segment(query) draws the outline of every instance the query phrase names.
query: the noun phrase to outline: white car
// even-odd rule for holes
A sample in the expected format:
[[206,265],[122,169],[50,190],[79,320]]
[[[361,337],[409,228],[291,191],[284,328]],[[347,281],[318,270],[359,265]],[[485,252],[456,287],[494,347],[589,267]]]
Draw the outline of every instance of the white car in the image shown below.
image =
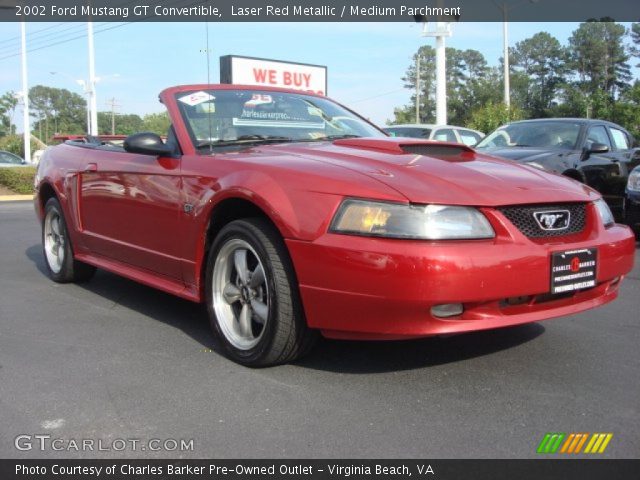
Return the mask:
[[484,133],[474,130],[462,127],[447,125],[421,124],[403,124],[401,125],[393,125],[382,129],[391,136],[398,137],[408,137],[439,141],[466,144],[464,145],[472,146],[479,142],[485,135]]

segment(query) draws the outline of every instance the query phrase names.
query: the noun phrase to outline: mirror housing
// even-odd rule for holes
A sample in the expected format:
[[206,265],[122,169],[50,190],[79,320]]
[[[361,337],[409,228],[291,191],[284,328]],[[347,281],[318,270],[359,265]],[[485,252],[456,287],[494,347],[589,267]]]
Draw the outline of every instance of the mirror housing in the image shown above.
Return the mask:
[[605,153],[609,151],[609,147],[607,145],[600,143],[593,143],[591,147],[588,151],[588,153]]
[[605,153],[609,151],[609,147],[607,145],[600,143],[596,142],[591,145],[590,149],[585,147],[582,157],[582,160],[587,160],[591,154],[600,154]]
[[171,156],[175,153],[172,147],[166,144],[162,141],[161,137],[154,133],[150,132],[143,132],[130,135],[124,141],[123,146],[125,150],[130,153],[134,153],[146,155],[163,156]]

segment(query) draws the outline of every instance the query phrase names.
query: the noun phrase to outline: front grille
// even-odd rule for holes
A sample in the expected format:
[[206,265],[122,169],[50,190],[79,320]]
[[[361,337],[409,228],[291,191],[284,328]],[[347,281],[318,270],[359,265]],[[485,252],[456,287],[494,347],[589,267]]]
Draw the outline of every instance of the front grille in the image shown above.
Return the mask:
[[[567,203],[563,204],[524,205],[501,207],[497,209],[526,236],[530,238],[544,238],[568,235],[583,232],[586,222],[586,204],[582,203]],[[558,210],[567,210],[570,214],[570,221],[567,228],[560,230],[545,230],[539,225],[534,216],[535,212],[548,212]]]

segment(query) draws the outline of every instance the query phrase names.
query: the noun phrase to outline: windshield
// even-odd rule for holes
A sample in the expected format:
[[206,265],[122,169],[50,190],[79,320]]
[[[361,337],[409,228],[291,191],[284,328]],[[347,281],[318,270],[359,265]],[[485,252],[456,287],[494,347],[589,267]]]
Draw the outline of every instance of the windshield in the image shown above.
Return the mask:
[[258,143],[276,143],[296,141],[317,141],[330,139],[354,137],[386,137],[383,133],[363,119],[330,100],[303,94],[244,90],[207,90],[209,91],[181,92],[177,94],[177,102],[184,120],[189,130],[195,146],[200,149]]
[[576,145],[581,126],[580,123],[551,121],[543,121],[539,122],[523,122],[507,125],[499,128],[486,137],[476,145],[476,149],[491,148],[518,147],[527,147],[569,149],[574,149]]
[[403,137],[418,138],[429,139],[431,133],[431,129],[427,128],[413,127],[389,127],[384,129],[390,136],[397,137]]

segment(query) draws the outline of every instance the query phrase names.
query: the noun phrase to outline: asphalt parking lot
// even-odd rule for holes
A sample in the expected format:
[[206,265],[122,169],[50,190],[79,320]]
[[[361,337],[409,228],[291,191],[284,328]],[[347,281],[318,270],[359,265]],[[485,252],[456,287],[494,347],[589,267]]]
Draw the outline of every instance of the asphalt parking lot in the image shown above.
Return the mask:
[[[47,279],[40,246],[40,230],[30,202],[0,203],[0,458],[154,457],[237,458],[532,458],[545,432],[612,432],[614,436],[603,456],[610,458],[637,458],[640,454],[640,269],[638,265],[622,285],[618,301],[587,313],[520,327],[439,339],[384,343],[322,341],[310,356],[295,364],[254,371],[232,363],[220,355],[202,307],[101,271],[86,285],[58,285]],[[97,451],[82,453],[68,447],[70,440],[101,439],[107,447],[115,439],[193,439],[192,451]],[[61,439],[62,451],[40,450],[35,441],[31,450],[19,451],[14,444],[17,436],[42,434]]]

